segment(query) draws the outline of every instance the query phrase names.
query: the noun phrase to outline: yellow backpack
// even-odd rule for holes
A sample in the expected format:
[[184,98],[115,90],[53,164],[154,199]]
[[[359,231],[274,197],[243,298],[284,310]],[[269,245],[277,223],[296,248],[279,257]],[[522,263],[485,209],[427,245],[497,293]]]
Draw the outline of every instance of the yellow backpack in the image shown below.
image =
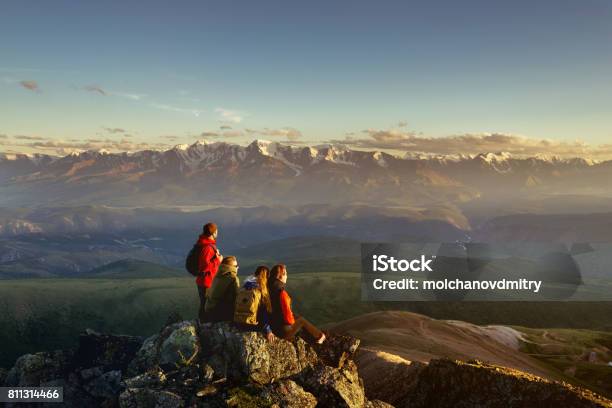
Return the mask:
[[262,295],[259,288],[251,289],[240,288],[236,297],[234,317],[234,322],[252,325],[258,325],[257,314]]

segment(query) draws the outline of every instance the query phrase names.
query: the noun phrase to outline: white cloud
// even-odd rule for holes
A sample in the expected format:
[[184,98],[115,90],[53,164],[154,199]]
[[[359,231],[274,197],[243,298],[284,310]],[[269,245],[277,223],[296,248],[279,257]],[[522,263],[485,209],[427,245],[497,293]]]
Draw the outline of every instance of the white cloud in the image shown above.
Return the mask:
[[442,137],[431,137],[413,132],[396,129],[369,129],[362,131],[367,137],[356,137],[348,136],[341,140],[332,140],[331,143],[341,143],[358,148],[398,150],[437,155],[456,154],[474,154],[492,152],[508,152],[519,157],[529,157],[539,155],[552,155],[562,157],[584,157],[601,158],[612,157],[612,144],[592,146],[578,140],[570,142],[547,139],[536,139],[514,134],[498,133],[461,134]]
[[128,99],[132,100],[139,101],[146,97],[148,95],[144,94],[141,94],[129,93],[113,91],[109,91],[110,95]]
[[204,114],[204,110],[199,109],[187,108],[178,107],[165,104],[153,103],[149,106],[155,107],[154,108],[167,111],[180,113],[185,114],[190,114],[194,116],[199,117],[203,112]]
[[206,131],[201,133],[199,137],[206,138],[211,138],[215,139],[226,138],[232,138],[244,136],[244,132],[240,130],[226,130],[221,132],[213,131]]
[[219,116],[221,122],[234,123],[239,123],[243,121],[244,113],[235,110],[231,110],[222,108],[216,108],[215,111]]
[[290,141],[294,141],[302,137],[302,133],[298,130],[294,128],[290,127],[284,127],[275,129],[271,128],[257,129],[244,129],[248,134],[255,135],[259,135],[273,137],[283,137]]
[[117,140],[105,139],[89,139],[75,142],[74,141],[52,140],[41,142],[30,143],[24,146],[40,150],[52,150],[60,154],[66,154],[72,152],[77,152],[89,150],[100,150],[102,149],[115,152],[134,151],[161,148],[169,148],[169,145],[164,143],[149,143],[141,142],[137,143],[126,139]]

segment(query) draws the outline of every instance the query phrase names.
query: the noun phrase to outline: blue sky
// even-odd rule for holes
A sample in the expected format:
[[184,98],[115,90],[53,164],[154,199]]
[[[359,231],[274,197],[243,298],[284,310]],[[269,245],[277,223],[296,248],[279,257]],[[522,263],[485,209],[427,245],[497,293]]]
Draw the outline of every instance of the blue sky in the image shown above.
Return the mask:
[[520,135],[537,140],[548,139],[566,146],[607,144],[612,138],[612,2],[606,1],[436,1],[426,2],[393,1],[279,2],[261,1],[104,2],[4,0],[0,14],[0,136],[0,150],[27,150],[48,143],[48,150],[92,140],[124,140],[126,144],[169,144],[192,141],[201,137],[239,142],[260,138],[310,143],[350,138],[367,141],[379,132],[393,131],[387,139],[491,134]]

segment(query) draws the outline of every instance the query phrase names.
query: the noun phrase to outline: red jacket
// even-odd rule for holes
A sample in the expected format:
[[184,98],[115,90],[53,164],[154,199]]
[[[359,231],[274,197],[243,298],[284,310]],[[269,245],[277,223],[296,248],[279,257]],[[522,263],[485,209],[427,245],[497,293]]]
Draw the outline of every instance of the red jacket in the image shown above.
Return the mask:
[[285,289],[280,292],[280,303],[283,319],[285,325],[292,325],[296,322],[291,308],[291,299],[289,295]]
[[269,287],[271,297],[272,307],[271,325],[273,330],[277,333],[282,333],[283,326],[295,324],[295,318],[291,306],[291,299],[285,288],[284,283],[277,279],[273,279]]
[[201,234],[197,242],[203,247],[199,257],[198,268],[200,273],[196,278],[196,284],[206,288],[210,288],[213,279],[217,272],[220,262],[219,258],[216,257],[216,241],[211,237],[207,237]]

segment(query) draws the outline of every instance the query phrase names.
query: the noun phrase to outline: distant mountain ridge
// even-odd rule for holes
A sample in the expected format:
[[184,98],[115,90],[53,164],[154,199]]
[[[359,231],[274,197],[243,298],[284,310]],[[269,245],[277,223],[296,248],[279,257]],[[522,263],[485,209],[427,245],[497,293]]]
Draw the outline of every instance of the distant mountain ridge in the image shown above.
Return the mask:
[[140,205],[145,202],[151,205],[184,205],[207,204],[242,205],[316,203],[354,203],[394,205],[428,205],[441,202],[461,203],[483,197],[502,194],[511,196],[537,192],[549,194],[564,193],[608,194],[612,191],[608,181],[612,176],[612,161],[599,162],[583,158],[564,159],[556,157],[515,158],[507,153],[488,153],[458,156],[427,156],[411,154],[400,157],[378,151],[361,151],[333,145],[296,147],[274,142],[255,140],[247,146],[222,142],[199,141],[190,145],[178,145],[166,151],[147,150],[131,153],[111,153],[104,151],[89,151],[58,157],[41,154],[0,154],[0,206],[35,206],[42,200],[51,205],[78,204]]

